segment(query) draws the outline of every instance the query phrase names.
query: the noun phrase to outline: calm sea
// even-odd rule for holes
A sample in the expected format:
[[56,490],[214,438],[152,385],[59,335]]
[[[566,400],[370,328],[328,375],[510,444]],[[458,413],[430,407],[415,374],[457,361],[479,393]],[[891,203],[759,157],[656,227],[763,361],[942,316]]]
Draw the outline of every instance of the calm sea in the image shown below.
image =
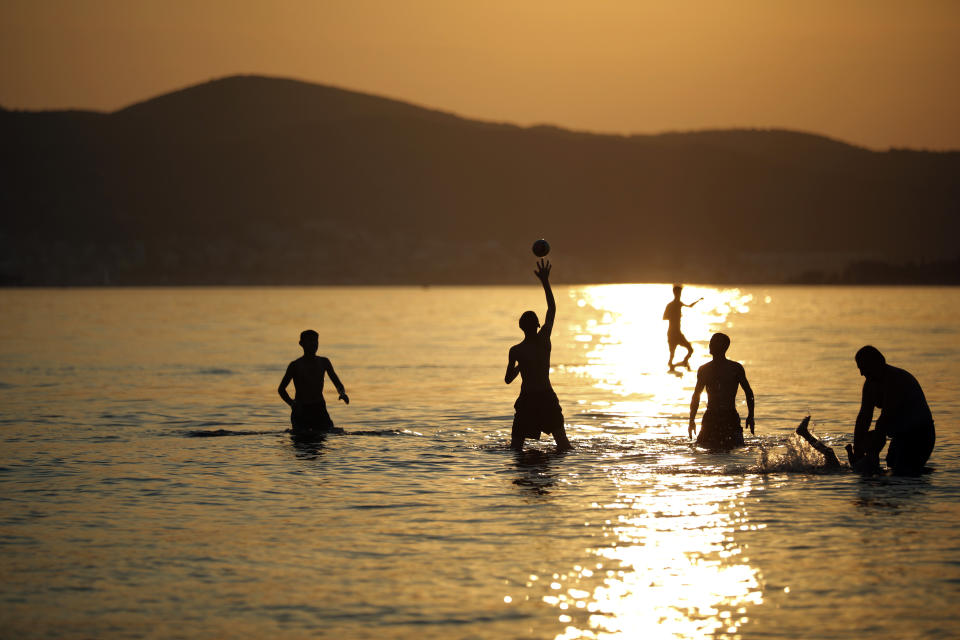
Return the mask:
[[[757,398],[757,432],[746,448],[726,455],[692,449],[685,433],[694,374],[668,375],[663,308],[671,296],[668,284],[559,287],[552,376],[576,451],[556,455],[552,441],[533,442],[521,456],[506,449],[518,383],[503,385],[507,348],[522,337],[515,323],[522,310],[546,308],[533,278],[530,286],[510,288],[332,288],[0,290],[0,636],[14,638],[871,638],[960,638],[960,330],[960,288],[685,288],[684,300],[705,299],[684,315],[684,331],[696,348],[692,363],[704,364],[710,332],[723,329],[733,340],[728,356],[743,363]],[[852,354],[868,342],[919,378],[935,416],[938,438],[930,474],[919,478],[868,478],[819,470],[817,456],[791,433],[809,411],[813,429],[841,454],[858,409],[861,383]],[[275,390],[288,362],[299,355],[298,333],[312,327],[351,395],[349,407],[328,396],[332,418],[348,432],[311,445],[291,442],[287,410]]]

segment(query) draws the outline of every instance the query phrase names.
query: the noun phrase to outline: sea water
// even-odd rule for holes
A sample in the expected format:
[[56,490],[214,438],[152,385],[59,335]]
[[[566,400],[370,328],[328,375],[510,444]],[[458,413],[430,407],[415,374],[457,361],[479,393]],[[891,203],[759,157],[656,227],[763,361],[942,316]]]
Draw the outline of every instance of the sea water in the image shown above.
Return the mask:
[[[683,328],[694,347],[693,372],[668,373],[663,308],[671,298],[670,285],[558,286],[551,374],[575,451],[559,455],[547,436],[518,455],[507,448],[518,383],[503,384],[509,346],[522,338],[516,320],[525,309],[545,312],[543,292],[535,282],[524,288],[305,288],[0,290],[0,636],[14,638],[799,638],[960,638],[960,454],[956,429],[960,411],[960,289],[950,288],[685,287],[683,300],[705,299],[684,312]],[[862,382],[852,357],[863,344],[873,344],[920,380],[936,420],[937,440],[929,474],[918,478],[873,477],[823,470],[818,455],[792,434],[803,415],[812,414],[812,430],[843,456],[858,409]],[[742,449],[724,455],[697,450],[687,438],[687,419],[696,368],[708,360],[706,341],[718,329],[732,337],[729,357],[743,363],[756,395],[756,432]],[[331,416],[347,433],[308,443],[291,441],[288,410],[275,391],[288,362],[299,356],[298,333],[313,327],[351,397],[348,407],[327,387]]]

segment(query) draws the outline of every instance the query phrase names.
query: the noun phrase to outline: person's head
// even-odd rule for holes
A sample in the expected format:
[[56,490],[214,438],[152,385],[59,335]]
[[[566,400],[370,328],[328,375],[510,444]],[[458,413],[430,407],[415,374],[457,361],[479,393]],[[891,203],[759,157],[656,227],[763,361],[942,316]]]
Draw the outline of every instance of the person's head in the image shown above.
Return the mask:
[[319,337],[317,332],[313,330],[306,330],[301,332],[299,343],[303,349],[305,354],[312,355],[316,354],[318,347],[318,341]]
[[673,294],[675,299],[679,299],[681,295],[682,289],[682,285],[678,284],[677,284],[673,286]]
[[535,312],[527,310],[521,315],[519,321],[519,326],[524,333],[524,334],[528,336],[536,333],[540,326],[539,320]]
[[873,378],[879,376],[882,372],[886,364],[885,359],[881,352],[871,345],[866,345],[857,351],[855,358],[856,363],[860,371],[861,375],[867,378]]
[[711,338],[709,344],[709,350],[712,356],[725,356],[725,354],[730,345],[730,339],[726,334],[717,332]]

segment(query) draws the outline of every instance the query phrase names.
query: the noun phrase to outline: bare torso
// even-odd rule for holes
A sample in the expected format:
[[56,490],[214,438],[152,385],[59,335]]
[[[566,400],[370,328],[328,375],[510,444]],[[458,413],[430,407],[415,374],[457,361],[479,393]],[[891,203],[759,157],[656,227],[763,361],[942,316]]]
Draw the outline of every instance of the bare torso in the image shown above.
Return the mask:
[[728,410],[736,408],[736,396],[738,387],[745,379],[744,368],[740,363],[725,359],[716,359],[700,367],[698,371],[698,381],[702,383],[707,392],[708,400],[708,410]]
[[311,404],[324,402],[323,396],[324,376],[331,368],[329,359],[321,356],[304,356],[290,363],[287,372],[290,376],[295,386],[295,398],[298,403],[305,404]]
[[525,340],[511,348],[510,353],[511,359],[516,361],[519,367],[522,380],[521,385],[521,391],[538,391],[551,389],[549,378],[551,343],[549,338],[538,332],[536,337]]

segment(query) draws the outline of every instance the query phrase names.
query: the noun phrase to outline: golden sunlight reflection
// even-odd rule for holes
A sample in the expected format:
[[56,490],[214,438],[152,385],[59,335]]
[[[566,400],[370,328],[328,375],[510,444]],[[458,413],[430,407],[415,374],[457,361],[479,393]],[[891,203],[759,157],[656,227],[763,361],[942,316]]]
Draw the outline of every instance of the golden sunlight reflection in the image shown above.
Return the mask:
[[[617,498],[613,504],[594,504],[587,527],[600,527],[602,543],[588,551],[589,562],[538,579],[542,602],[557,609],[558,620],[565,629],[556,639],[633,637],[662,638],[738,637],[749,620],[749,609],[763,601],[759,572],[747,559],[742,537],[762,525],[750,524],[746,505],[753,481],[745,476],[676,473],[687,463],[690,453],[662,443],[644,451],[657,451],[658,464],[673,467],[674,473],[651,473],[651,468],[620,460],[605,471],[617,487]],[[616,433],[650,441],[686,435],[686,419],[695,376],[690,372],[668,370],[667,322],[661,318],[672,297],[671,285],[626,284],[579,287],[569,291],[576,305],[570,327],[573,340],[568,344],[577,352],[567,370],[588,383],[591,393],[584,394],[582,415],[597,421],[577,428],[602,439]],[[702,298],[702,302],[683,309],[682,330],[695,349],[690,361],[692,372],[709,359],[707,346],[711,333],[734,326],[737,314],[748,313],[754,298],[738,289],[686,286],[681,298],[686,304]],[[681,346],[674,358],[678,363],[686,352]],[[536,589],[532,575],[527,587]]]
[[764,527],[750,524],[745,500],[752,487],[749,478],[675,476],[665,482],[661,476],[656,486],[627,472],[620,479],[618,500],[615,504],[595,505],[608,545],[590,551],[597,559],[588,566],[577,566],[565,575],[555,575],[550,586],[553,593],[542,598],[545,603],[557,607],[559,621],[568,625],[555,639],[632,637],[671,638],[738,637],[749,618],[749,608],[763,603],[760,575],[734,537],[736,533]]
[[[683,413],[689,405],[693,376],[671,375],[668,371],[667,323],[662,318],[664,308],[672,298],[671,285],[653,284],[612,284],[571,289],[578,310],[571,328],[574,341],[586,350],[584,365],[567,367],[577,375],[593,379],[593,385],[607,400],[592,401],[590,411],[602,411],[619,416],[628,415],[641,420],[648,436],[663,435],[650,427],[666,427],[669,419]],[[703,298],[697,305],[683,310],[682,331],[695,348],[690,364],[694,371],[708,359],[707,344],[712,333],[730,327],[735,313],[748,313],[753,297],[735,288],[723,289],[685,285],[681,299],[687,303]],[[679,346],[674,361],[681,360],[685,350]]]

